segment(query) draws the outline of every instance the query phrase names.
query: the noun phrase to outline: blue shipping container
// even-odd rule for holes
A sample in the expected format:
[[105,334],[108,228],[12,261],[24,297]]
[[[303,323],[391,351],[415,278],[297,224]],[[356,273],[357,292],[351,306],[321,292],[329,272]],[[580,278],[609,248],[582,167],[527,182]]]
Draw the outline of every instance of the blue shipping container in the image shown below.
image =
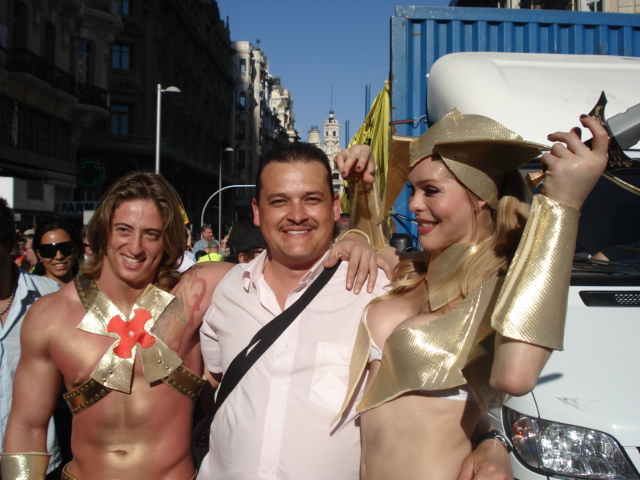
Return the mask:
[[[609,55],[640,57],[640,15],[565,11],[452,7],[396,6],[396,14],[391,20],[391,118],[395,133],[400,135],[419,136],[427,129],[427,105],[428,73],[435,62],[444,55],[457,52],[502,52]],[[411,215],[408,209],[408,193],[405,189],[396,202],[394,210],[403,215]],[[408,232],[415,236],[418,230],[414,227]]]

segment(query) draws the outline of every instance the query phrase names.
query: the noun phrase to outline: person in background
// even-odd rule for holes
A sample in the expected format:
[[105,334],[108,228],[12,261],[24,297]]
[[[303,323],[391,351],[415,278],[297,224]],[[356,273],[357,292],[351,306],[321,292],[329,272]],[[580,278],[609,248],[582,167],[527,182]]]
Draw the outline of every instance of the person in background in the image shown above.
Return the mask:
[[32,273],[37,263],[37,257],[33,249],[34,229],[27,229],[23,234],[24,240],[25,238],[24,254],[20,260],[20,262],[16,261],[16,264],[25,271]]
[[254,224],[253,219],[247,219],[236,223],[231,229],[228,240],[229,254],[224,260],[233,263],[248,263],[261,253],[266,247],[266,242],[261,232],[259,227]]
[[205,249],[205,254],[198,258],[197,263],[212,261],[217,261],[215,262],[223,261],[223,256],[219,252],[219,246],[218,242],[214,239],[208,241],[208,243]]
[[[208,245],[209,240],[215,240],[213,232],[211,225],[207,224],[203,224],[201,228],[201,233],[200,238],[193,246],[193,253],[196,254],[200,251],[204,250]],[[217,240],[215,244],[218,244]]]
[[81,262],[81,263],[85,263],[89,261],[93,256],[94,255],[89,243],[88,244],[87,231],[86,225],[85,227],[83,227],[82,239],[83,245],[83,256]]
[[[20,338],[24,317],[34,303],[42,296],[55,292],[60,288],[59,284],[51,279],[29,274],[13,264],[9,255],[15,241],[13,213],[4,198],[0,198],[0,317],[2,324],[0,331],[0,387],[0,451],[2,453],[6,427],[13,396],[13,381],[21,351]],[[47,449],[51,456],[47,479],[56,480],[60,479],[61,458],[60,451],[56,440],[53,420],[50,420],[46,434]]]
[[230,235],[230,231],[221,239],[219,253],[220,253],[226,258],[229,254],[228,240]]
[[61,219],[51,219],[37,226],[34,236],[33,248],[36,253],[38,261],[34,270],[34,274],[45,276],[54,280],[62,286],[71,281],[77,274],[79,270],[79,259],[83,257],[83,242],[81,236],[72,225]]

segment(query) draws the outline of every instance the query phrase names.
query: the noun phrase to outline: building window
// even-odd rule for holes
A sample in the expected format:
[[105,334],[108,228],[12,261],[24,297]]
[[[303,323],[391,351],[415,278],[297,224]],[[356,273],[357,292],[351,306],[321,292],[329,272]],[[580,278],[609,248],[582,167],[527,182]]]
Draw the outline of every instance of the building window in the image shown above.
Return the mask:
[[112,55],[111,64],[112,68],[116,69],[120,69],[127,70],[131,69],[131,47],[128,45],[113,44],[112,46],[111,57]]
[[82,39],[76,39],[73,45],[74,49],[72,57],[72,63],[71,71],[77,83],[86,84],[93,84],[93,71],[92,46],[90,42]]
[[119,11],[120,15],[130,15],[130,10],[131,6],[130,4],[130,0],[120,0],[119,7]]
[[245,166],[246,156],[246,150],[242,149],[238,151],[237,161],[235,165],[235,170],[238,171],[244,170]]
[[45,59],[49,65],[55,65],[56,55],[56,27],[50,22],[46,22],[44,30],[42,51]]
[[128,105],[116,104],[112,103],[111,106],[110,119],[111,129],[110,133],[115,134],[121,135],[125,135],[129,134],[130,114],[130,108]]
[[239,106],[241,110],[246,110],[246,93],[244,92],[240,92],[239,97]]
[[595,0],[597,1],[588,2],[587,4],[590,11],[595,12],[603,12],[603,1],[601,0]]
[[247,63],[246,59],[240,59],[240,71],[242,72],[246,72]]

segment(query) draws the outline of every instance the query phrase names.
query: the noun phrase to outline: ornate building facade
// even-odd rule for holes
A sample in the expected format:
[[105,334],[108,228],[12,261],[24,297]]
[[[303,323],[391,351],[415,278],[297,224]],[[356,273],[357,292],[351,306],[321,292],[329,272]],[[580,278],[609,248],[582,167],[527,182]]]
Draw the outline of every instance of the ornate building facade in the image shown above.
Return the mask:
[[344,189],[343,182],[339,172],[335,167],[333,160],[336,154],[342,150],[340,143],[340,124],[336,118],[333,109],[331,109],[328,116],[323,125],[322,140],[321,142],[320,133],[317,126],[312,126],[308,133],[308,143],[315,145],[324,151],[327,155],[331,163],[334,192],[341,195]]
[[107,118],[109,114],[108,82],[111,44],[123,27],[121,7],[125,1],[107,1],[3,0],[0,4],[0,148],[0,193],[14,209],[19,219],[27,223],[35,223],[37,218],[73,207],[77,168],[76,158],[83,132],[92,125]]
[[[233,46],[235,53],[233,61],[237,79],[235,91],[234,153],[235,159],[230,169],[230,174],[237,185],[252,185],[256,177],[260,156],[264,153],[280,143],[288,143],[299,139],[294,123],[293,104],[291,92],[282,85],[280,78],[272,75],[269,70],[269,58],[259,46],[254,46],[250,41],[234,41]],[[238,216],[251,216],[250,202],[254,189],[238,187],[233,200]]]
[[[110,48],[108,82],[110,101],[109,118],[97,123],[84,133],[78,155],[79,165],[97,165],[103,172],[104,181],[80,191],[78,200],[97,200],[108,185],[125,173],[134,170],[155,170],[156,161],[157,107],[160,95],[160,115],[159,170],[174,186],[182,198],[189,218],[198,231],[203,213],[207,223],[213,223],[215,233],[218,222],[218,201],[213,201],[204,213],[202,211],[209,197],[222,185],[228,185],[233,180],[229,174],[230,155],[224,151],[232,146],[233,99],[235,82],[232,59],[233,55],[228,24],[222,22],[216,1],[190,0],[122,0],[128,7],[121,12],[123,28],[115,37]],[[233,215],[230,199],[225,196],[222,211],[222,223],[227,223]],[[176,86],[180,93],[158,93],[158,84],[163,90]]]

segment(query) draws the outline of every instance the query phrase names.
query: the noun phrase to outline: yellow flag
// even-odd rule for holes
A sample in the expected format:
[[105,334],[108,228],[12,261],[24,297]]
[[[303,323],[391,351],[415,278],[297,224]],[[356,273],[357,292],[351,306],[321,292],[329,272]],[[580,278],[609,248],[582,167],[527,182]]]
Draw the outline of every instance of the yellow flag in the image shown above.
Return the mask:
[[388,167],[389,157],[390,131],[389,127],[390,111],[389,81],[387,80],[383,89],[375,99],[363,123],[349,143],[349,147],[358,144],[366,144],[370,146],[376,162],[376,182],[372,185],[357,181],[346,181],[348,196],[344,194],[341,199],[342,211],[350,212],[352,228],[356,228],[368,234],[372,240],[373,246],[377,249],[381,248],[389,239],[389,229],[385,219],[386,213],[382,208],[380,192],[384,191]]

